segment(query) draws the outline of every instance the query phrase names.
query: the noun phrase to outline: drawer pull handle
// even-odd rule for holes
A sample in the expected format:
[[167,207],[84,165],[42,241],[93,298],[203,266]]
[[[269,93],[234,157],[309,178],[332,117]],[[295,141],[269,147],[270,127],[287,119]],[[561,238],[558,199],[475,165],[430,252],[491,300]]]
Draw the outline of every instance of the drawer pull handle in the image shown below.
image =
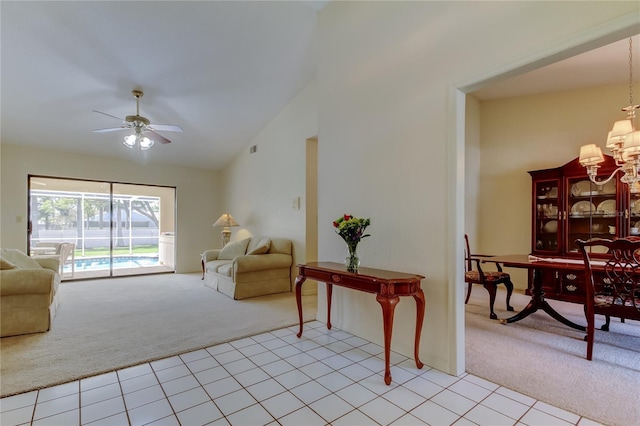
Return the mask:
[[577,290],[577,287],[573,285],[569,285],[565,288],[569,291],[573,292]]
[[567,274],[566,277],[567,279],[572,281],[576,279],[578,277],[574,274]]
[[332,281],[336,283],[339,283],[341,281],[341,277],[339,275],[335,275],[335,274],[331,276]]

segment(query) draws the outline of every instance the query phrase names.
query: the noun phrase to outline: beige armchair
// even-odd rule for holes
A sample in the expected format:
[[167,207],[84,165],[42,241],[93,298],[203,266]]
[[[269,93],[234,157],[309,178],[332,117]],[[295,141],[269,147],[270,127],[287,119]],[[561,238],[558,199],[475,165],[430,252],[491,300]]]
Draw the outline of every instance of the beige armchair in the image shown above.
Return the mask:
[[60,283],[59,262],[56,258],[33,259],[17,249],[0,249],[0,337],[49,331],[59,303],[58,288]]

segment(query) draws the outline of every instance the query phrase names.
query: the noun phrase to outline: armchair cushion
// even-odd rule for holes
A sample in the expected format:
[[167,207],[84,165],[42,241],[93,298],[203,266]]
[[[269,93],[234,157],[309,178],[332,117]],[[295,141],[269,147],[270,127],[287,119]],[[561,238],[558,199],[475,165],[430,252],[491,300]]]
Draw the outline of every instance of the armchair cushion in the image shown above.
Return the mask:
[[32,258],[28,256],[24,253],[19,250],[15,249],[10,249],[2,248],[2,258],[9,262],[13,264],[17,267],[21,269],[40,269],[41,265]]
[[7,270],[16,268],[16,265],[12,263],[0,256],[0,270]]
[[228,243],[223,247],[218,256],[218,259],[223,260],[231,260],[238,256],[245,254],[250,239],[248,238],[246,239]]
[[[258,240],[253,238],[247,250],[247,255],[255,255],[264,254],[268,252],[271,244],[270,238],[265,237]],[[254,247],[254,241],[256,242]]]

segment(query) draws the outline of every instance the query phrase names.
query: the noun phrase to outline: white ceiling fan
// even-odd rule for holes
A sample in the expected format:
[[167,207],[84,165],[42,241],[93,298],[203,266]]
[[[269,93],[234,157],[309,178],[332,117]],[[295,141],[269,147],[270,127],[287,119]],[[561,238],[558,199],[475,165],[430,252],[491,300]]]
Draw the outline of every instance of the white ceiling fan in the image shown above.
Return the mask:
[[93,130],[93,132],[102,133],[131,129],[135,132],[124,138],[123,144],[130,148],[134,148],[137,143],[142,151],[151,148],[155,141],[164,144],[172,143],[171,141],[158,133],[156,131],[182,132],[183,130],[179,125],[159,124],[151,124],[150,120],[145,117],[139,115],[139,98],[143,96],[143,92],[139,90],[133,90],[132,93],[136,99],[136,115],[129,115],[122,119],[107,113],[95,110],[93,112],[105,115],[123,122],[120,127],[106,128]]

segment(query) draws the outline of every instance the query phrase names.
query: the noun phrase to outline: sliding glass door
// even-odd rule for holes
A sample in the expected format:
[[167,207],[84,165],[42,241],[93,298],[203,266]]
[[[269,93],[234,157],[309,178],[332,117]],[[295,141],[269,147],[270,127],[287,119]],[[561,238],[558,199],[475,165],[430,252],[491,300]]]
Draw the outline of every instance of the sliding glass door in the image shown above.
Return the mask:
[[[29,230],[28,243],[31,256],[52,256],[61,255],[61,248],[67,247],[67,253],[60,259],[63,265],[63,280],[133,275],[174,271],[175,255],[173,242],[175,226],[175,188],[132,184],[80,180],[38,176],[29,176]],[[74,249],[68,255],[68,248],[72,244]]]

